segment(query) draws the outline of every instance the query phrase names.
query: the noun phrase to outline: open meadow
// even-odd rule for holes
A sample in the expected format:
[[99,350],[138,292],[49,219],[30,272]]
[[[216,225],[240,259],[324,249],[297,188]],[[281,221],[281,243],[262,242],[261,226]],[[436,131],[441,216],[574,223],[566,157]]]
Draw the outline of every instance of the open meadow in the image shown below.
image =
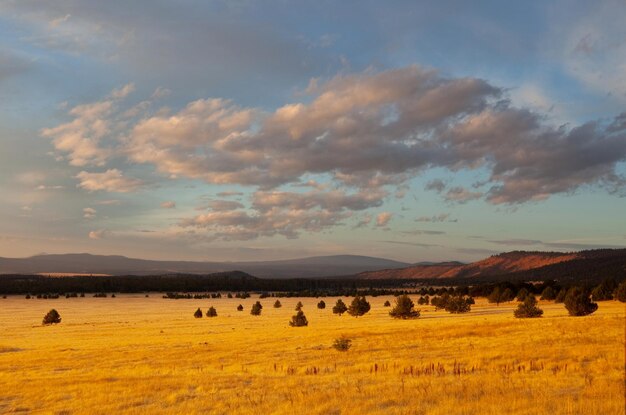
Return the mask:
[[[259,298],[235,299],[171,300],[153,292],[148,299],[142,295],[119,295],[115,298],[26,299],[15,296],[0,300],[0,413],[86,414],[147,413],[215,414],[507,414],[624,414],[625,304],[614,301],[601,302],[598,312],[586,317],[569,317],[562,303],[539,302],[545,313],[540,319],[517,319],[512,316],[516,301],[496,306],[481,298],[468,314],[455,315],[429,306],[417,306],[423,313],[416,320],[394,320],[382,304],[393,297],[368,297],[373,309],[363,317],[338,316],[331,313],[336,298],[324,298],[327,308],[319,311],[316,298],[282,298],[282,308],[273,308],[274,298],[260,300],[264,306],[261,316],[250,316],[250,307]],[[301,301],[310,326],[297,328],[288,325],[297,301]],[[42,316],[53,307],[59,311],[63,321],[55,326],[41,326]],[[336,351],[331,344],[343,334],[353,341],[348,352]],[[204,313],[210,305],[217,309],[218,317],[195,319],[192,314],[199,306]],[[240,302],[246,308],[241,313],[235,309]]]

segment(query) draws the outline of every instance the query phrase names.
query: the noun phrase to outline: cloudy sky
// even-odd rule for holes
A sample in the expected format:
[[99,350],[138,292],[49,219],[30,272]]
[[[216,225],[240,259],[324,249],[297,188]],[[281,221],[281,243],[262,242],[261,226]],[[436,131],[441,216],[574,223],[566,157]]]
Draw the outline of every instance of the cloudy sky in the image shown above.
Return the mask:
[[39,253],[85,252],[160,259],[252,260],[349,253],[385,257],[412,262],[427,260],[471,260],[513,249],[562,251],[626,246],[626,5],[621,1],[432,2],[376,1],[200,1],[0,0],[0,256],[28,256]]

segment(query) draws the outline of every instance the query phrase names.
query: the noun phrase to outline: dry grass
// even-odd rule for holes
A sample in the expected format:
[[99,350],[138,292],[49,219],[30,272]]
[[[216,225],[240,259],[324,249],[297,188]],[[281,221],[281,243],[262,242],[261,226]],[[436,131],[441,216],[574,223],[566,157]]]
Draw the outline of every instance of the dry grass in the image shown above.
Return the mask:
[[[545,313],[542,319],[518,320],[511,315],[515,304],[495,306],[480,300],[467,315],[453,315],[422,306],[422,318],[406,321],[392,320],[383,304],[388,297],[369,298],[373,311],[362,317],[334,316],[331,309],[336,299],[326,298],[327,309],[317,310],[317,299],[280,299],[284,307],[274,310],[272,298],[265,299],[261,317],[250,316],[250,307],[258,299],[165,300],[155,293],[152,297],[120,295],[116,298],[77,298],[49,300],[0,299],[0,413],[101,414],[130,413],[343,414],[624,414],[624,370],[625,308],[620,302],[603,302],[594,316],[570,318],[561,304],[542,303]],[[288,327],[296,302],[302,301],[310,326],[302,328]],[[41,327],[42,316],[54,306],[64,319],[59,326]],[[332,349],[333,340],[343,334],[354,340],[348,353]],[[216,307],[219,317],[194,319],[193,311],[200,306],[205,313],[210,304]],[[239,302],[246,306],[243,312],[235,311]]]

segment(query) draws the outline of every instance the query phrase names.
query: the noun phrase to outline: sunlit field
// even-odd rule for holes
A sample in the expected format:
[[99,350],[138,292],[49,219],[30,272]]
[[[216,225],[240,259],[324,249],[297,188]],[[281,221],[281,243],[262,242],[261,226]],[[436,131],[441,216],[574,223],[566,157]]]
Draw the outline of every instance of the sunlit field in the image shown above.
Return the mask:
[[[624,369],[625,305],[614,301],[602,302],[598,311],[588,317],[569,317],[562,304],[540,302],[546,314],[540,319],[514,319],[515,301],[497,306],[479,298],[469,314],[455,315],[423,305],[421,317],[415,320],[393,320],[382,303],[393,297],[368,297],[373,310],[361,318],[331,313],[336,298],[324,298],[327,308],[321,311],[315,306],[320,299],[302,298],[281,299],[283,308],[273,309],[274,298],[260,300],[264,306],[261,317],[249,315],[257,296],[248,299],[166,300],[158,294],[143,295],[119,295],[115,298],[79,298],[44,300],[10,297],[0,301],[0,413],[101,414],[183,413],[313,414],[624,414]],[[297,302],[302,300],[309,327],[295,328],[288,324]],[[58,309],[63,321],[57,326],[41,326],[42,317],[50,308]],[[342,334],[352,339],[352,348],[346,352],[335,351],[331,343]],[[218,317],[197,319],[192,316],[198,306],[205,312],[210,305],[217,309]],[[246,308],[241,313],[235,310],[240,302]]]

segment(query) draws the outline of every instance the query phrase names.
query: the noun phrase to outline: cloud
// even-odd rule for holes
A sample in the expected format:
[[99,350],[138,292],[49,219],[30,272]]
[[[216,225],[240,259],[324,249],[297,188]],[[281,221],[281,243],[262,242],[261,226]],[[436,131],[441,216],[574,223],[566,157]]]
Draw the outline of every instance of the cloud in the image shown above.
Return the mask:
[[385,226],[389,223],[392,218],[392,213],[388,212],[380,212],[376,217],[376,226],[379,227],[383,227]]
[[83,217],[86,219],[92,219],[96,217],[96,213],[97,213],[96,209],[94,209],[89,207],[83,209]]
[[160,204],[160,206],[161,208],[166,209],[172,209],[176,207],[176,203],[173,201],[165,201]]
[[105,229],[99,229],[101,230],[90,231],[88,235],[89,238],[94,240],[98,240],[103,239],[108,236],[109,232]]
[[378,241],[381,242],[391,244],[405,245],[412,246],[428,248],[431,247],[436,247],[441,245],[430,244],[426,243],[412,242],[401,241],[389,240],[384,240],[382,241]]
[[430,216],[423,216],[419,217],[414,221],[419,222],[430,222],[434,223],[445,222],[456,222],[456,220],[451,220],[450,218],[450,214],[448,213],[441,213],[441,214]]
[[97,191],[101,191],[125,193],[131,192],[137,190],[143,183],[141,180],[124,177],[122,172],[117,169],[110,169],[102,173],[91,173],[84,171],[82,171],[75,176],[81,182],[76,186],[90,192]]
[[444,197],[445,201],[460,203],[462,204],[472,200],[478,199],[482,196],[482,192],[472,192],[462,187],[455,187],[448,190]]
[[444,181],[440,179],[434,179],[426,184],[425,189],[428,190],[433,190],[439,193],[441,193],[446,187],[446,185]]
[[116,206],[121,204],[121,201],[116,199],[111,199],[107,200],[104,200],[95,202],[95,204],[99,205],[110,206]]
[[442,235],[447,233],[443,231],[425,230],[411,230],[409,231],[405,231],[401,232],[404,234],[411,235]]
[[243,196],[244,193],[243,192],[231,191],[224,191],[217,193],[218,198],[219,197],[224,197],[239,196]]
[[235,201],[223,200],[212,200],[207,203],[207,208],[214,211],[229,211],[244,208],[243,204]]
[[[461,170],[477,170],[489,172],[481,184],[488,187],[483,191],[471,191],[459,186],[451,187],[443,196],[446,200],[463,203],[484,197],[491,204],[515,204],[545,199],[554,194],[574,192],[582,186],[596,185],[612,189],[622,188],[625,180],[616,170],[616,164],[626,159],[626,126],[617,122],[593,121],[571,128],[545,125],[542,114],[514,107],[503,96],[503,91],[478,78],[445,78],[435,70],[411,66],[387,71],[339,75],[325,82],[317,82],[308,89],[310,101],[286,104],[272,112],[238,106],[232,101],[216,98],[196,100],[174,113],[157,112],[134,121],[117,119],[113,99],[75,107],[70,111],[76,118],[73,122],[42,131],[58,149],[69,152],[70,165],[103,164],[112,153],[125,157],[132,163],[153,165],[157,171],[170,178],[183,177],[202,180],[208,183],[246,185],[268,190],[284,185],[301,183],[305,175],[329,175],[337,186],[365,189],[402,188],[409,179],[430,168],[444,168],[454,172]],[[444,191],[445,183],[437,178],[427,185],[428,189]],[[108,146],[98,146],[106,135]],[[123,124],[124,132],[116,131]]]

